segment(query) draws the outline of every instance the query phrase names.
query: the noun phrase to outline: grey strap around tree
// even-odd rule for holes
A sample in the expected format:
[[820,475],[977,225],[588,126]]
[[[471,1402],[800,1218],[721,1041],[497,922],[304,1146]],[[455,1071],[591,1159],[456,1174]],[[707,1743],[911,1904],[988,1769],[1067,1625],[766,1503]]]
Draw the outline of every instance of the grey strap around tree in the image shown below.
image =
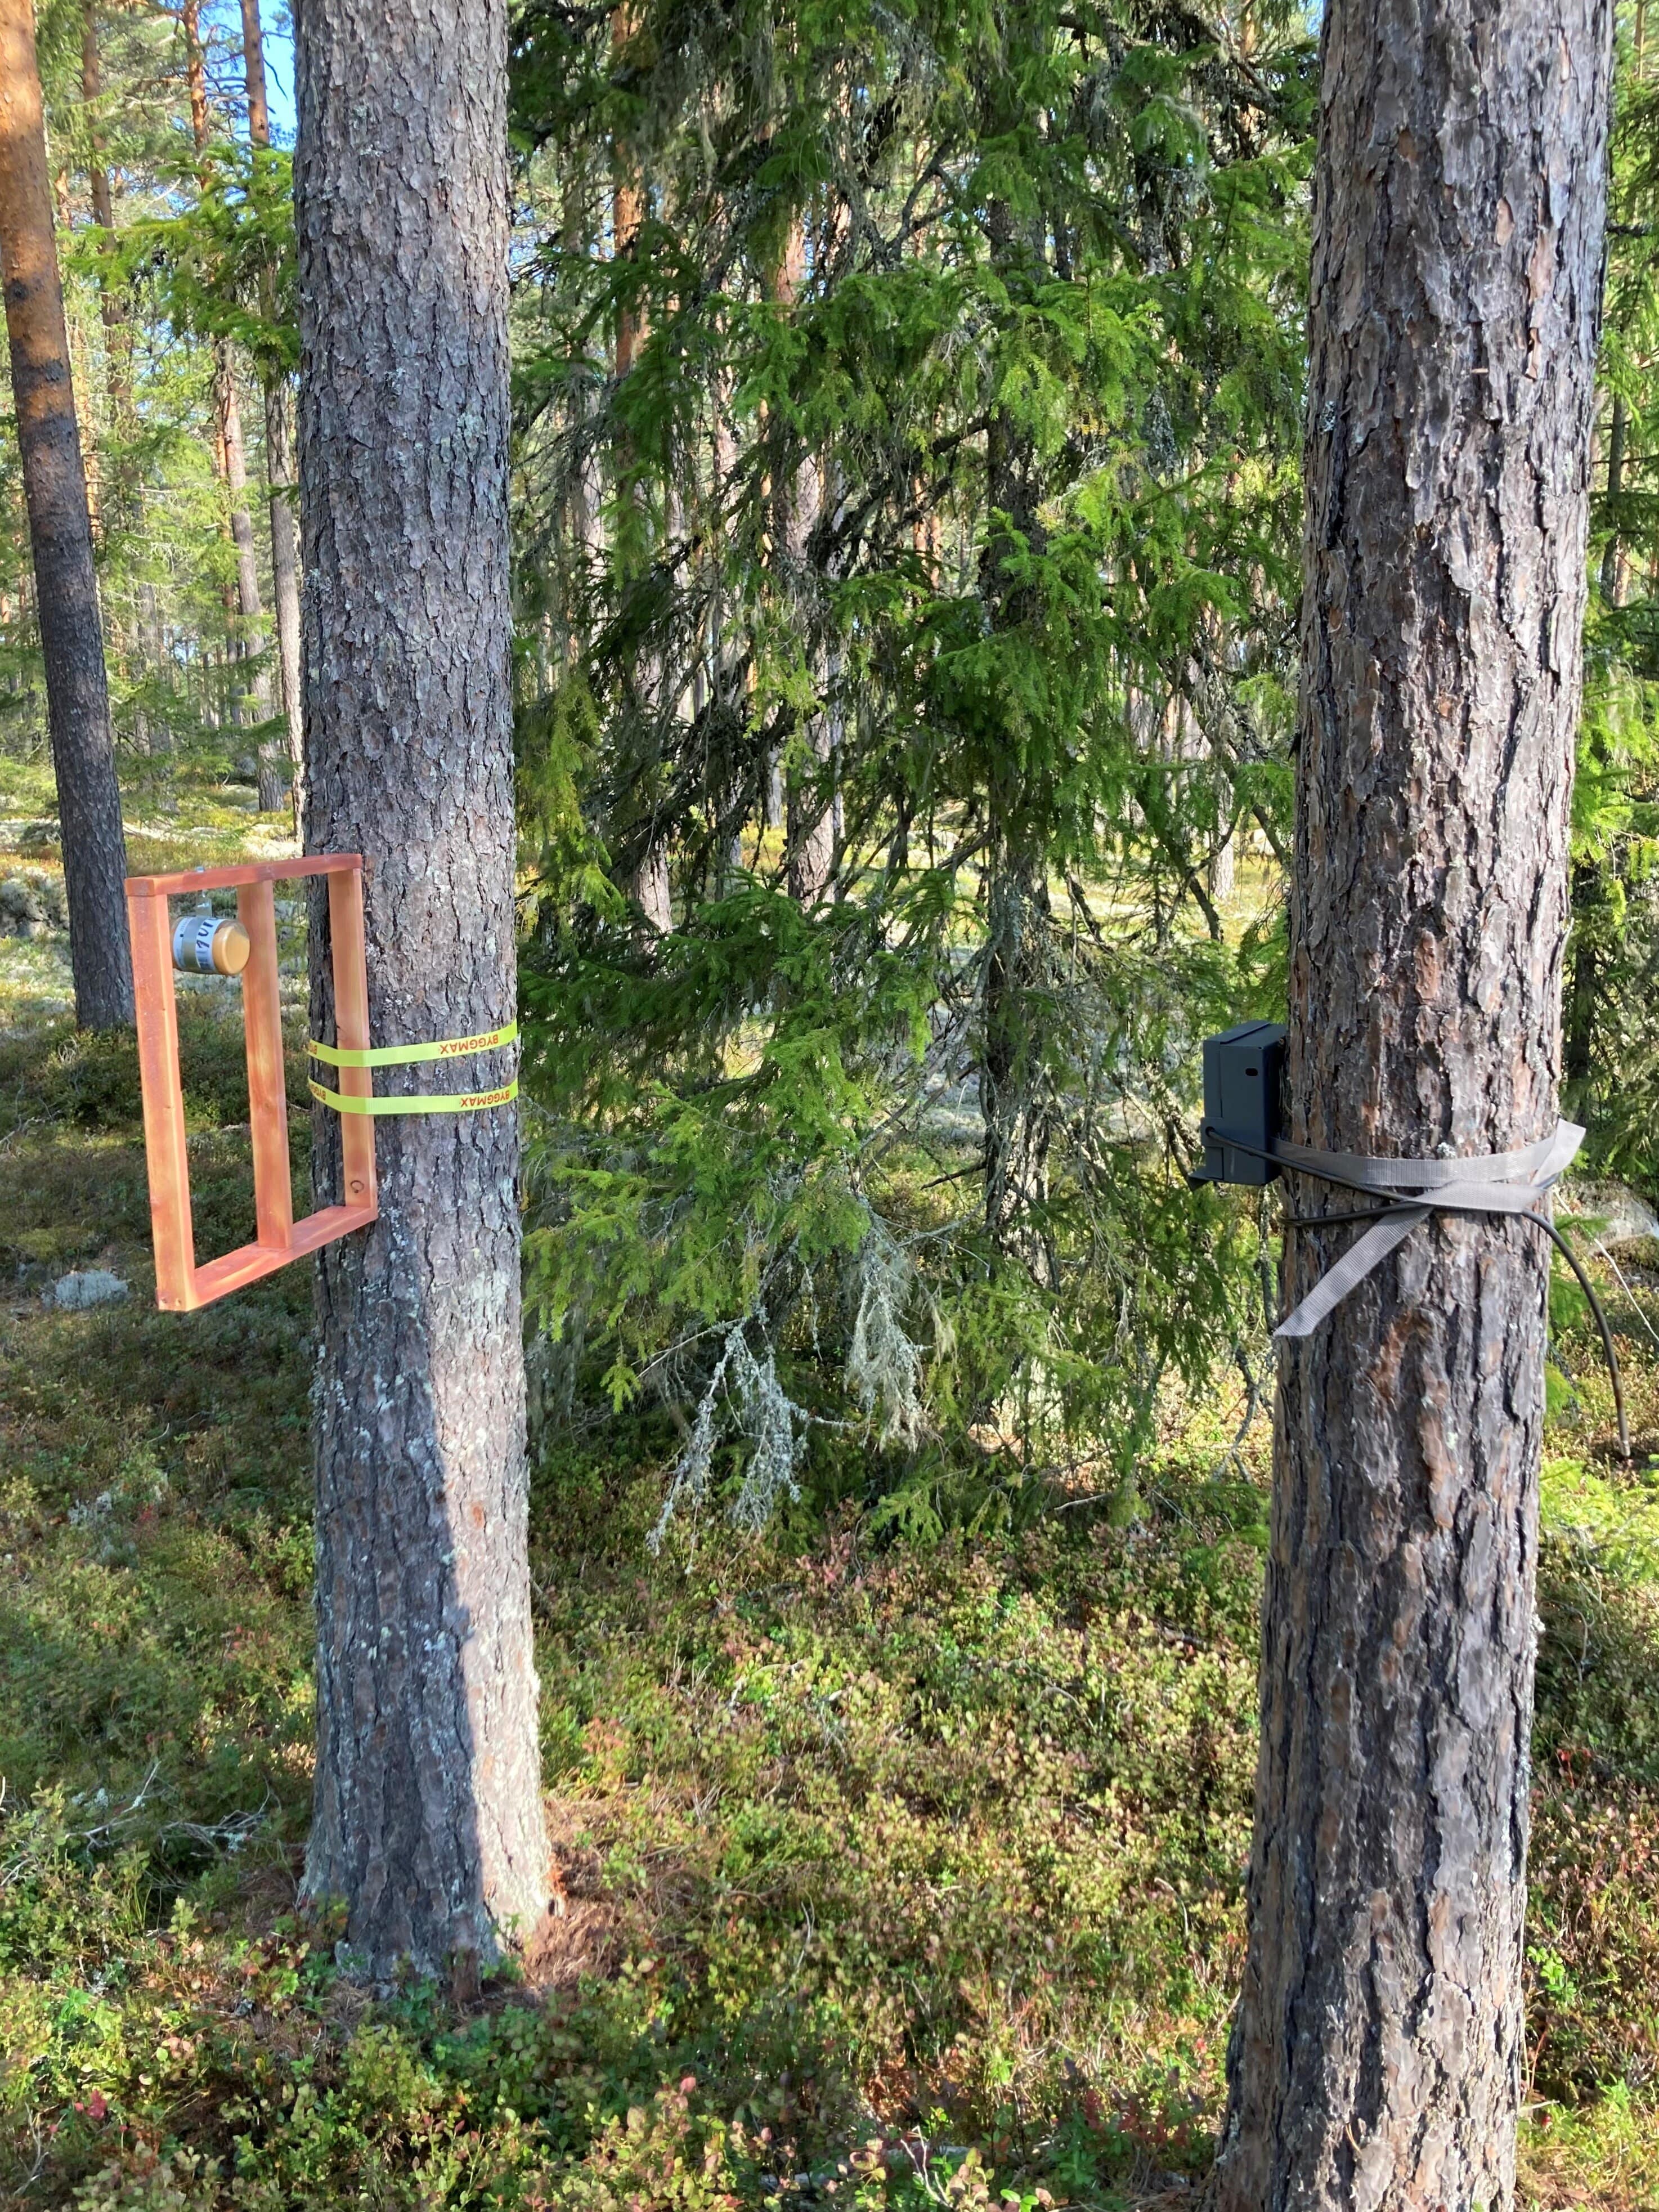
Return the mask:
[[1271,1156],[1285,1167],[1350,1189],[1382,1195],[1389,1209],[1318,1282],[1273,1333],[1276,1339],[1306,1337],[1412,1231],[1437,1210],[1534,1217],[1544,1224],[1539,1203],[1573,1158],[1586,1133],[1581,1127],[1561,1120],[1551,1135],[1520,1150],[1494,1155],[1444,1158],[1380,1158],[1347,1153],[1332,1153],[1279,1139]]

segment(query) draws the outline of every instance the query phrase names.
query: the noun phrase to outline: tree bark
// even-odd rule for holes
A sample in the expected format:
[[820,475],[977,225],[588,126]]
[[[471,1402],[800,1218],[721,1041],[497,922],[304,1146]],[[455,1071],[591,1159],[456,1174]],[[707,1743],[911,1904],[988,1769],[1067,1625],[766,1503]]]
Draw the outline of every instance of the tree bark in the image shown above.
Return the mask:
[[[100,277],[100,314],[104,332],[112,429],[117,449],[115,483],[118,528],[131,529],[137,520],[139,486],[129,448],[133,433],[131,373],[132,336],[125,289],[106,270]],[[101,135],[94,120],[90,128],[91,155],[88,180],[94,219],[103,234],[106,256],[113,254],[116,244],[114,204],[109,173],[101,158]],[[95,0],[85,0],[82,32],[82,96],[94,116],[103,94]]]
[[[656,828],[653,810],[638,859],[629,875],[629,890],[654,933],[665,934],[672,928],[672,885],[667,848]],[[616,149],[617,171],[613,184],[612,251],[617,260],[635,255],[647,208],[646,193],[630,149],[619,143]],[[614,374],[618,381],[631,372],[646,333],[644,319],[632,306],[619,310],[614,355]],[[612,52],[618,56],[635,32],[629,7],[617,8],[612,14]],[[647,676],[647,693],[653,695],[660,684],[661,669],[653,659]],[[619,498],[617,514],[632,509],[637,529],[644,526],[636,501]],[[620,561],[638,558],[638,547],[620,542],[617,550]],[[648,808],[655,777],[655,761],[642,779]],[[631,456],[626,449],[618,452],[619,474],[625,477]],[[631,534],[625,529],[618,534],[623,541]]]
[[268,148],[271,143],[263,50],[263,40],[259,0],[240,0],[243,33],[244,78],[247,104],[250,143],[256,147]]
[[[1580,693],[1589,442],[1606,184],[1611,9],[1607,0],[1536,3],[1333,0],[1325,15],[1310,319],[1298,808],[1291,922],[1290,1133],[1316,1146],[1397,1158],[1501,1152],[1547,1134],[1556,1117],[1571,771]],[[1213,2201],[1221,2212],[1511,2206],[1522,2059],[1522,1976],[1547,1245],[1522,1223],[1433,1216],[1307,1340],[1288,1345],[1279,1370],[1248,1959]],[[1299,1298],[1355,1232],[1291,1232],[1286,1291]],[[1297,1215],[1352,1210],[1345,1194],[1304,1177],[1287,1194]]]
[[[263,612],[258,582],[253,527],[248,506],[246,448],[234,375],[228,343],[222,340],[215,347],[215,394],[233,541],[236,559],[236,656],[242,660],[258,654],[264,647],[260,629]],[[283,803],[282,759],[268,735],[260,734],[257,749],[258,806],[262,812],[272,811]],[[262,726],[270,718],[269,680],[262,671],[241,687],[240,700],[244,713]]]
[[[1048,987],[1051,919],[1042,825],[1042,766],[1027,764],[1012,732],[994,752],[987,781],[985,885],[987,938],[981,1008],[981,1100],[984,1127],[984,1209],[988,1236],[998,1254],[1020,1260],[1044,1285],[1054,1282],[1055,1260],[1037,1220],[1046,1203],[1054,1122],[1043,1051],[1043,1001]],[[986,495],[990,520],[980,565],[980,588],[991,631],[1012,641],[1034,618],[1031,589],[1018,572],[1021,553],[1047,544],[1040,512],[1040,465],[1032,440],[1018,421],[998,411],[986,431]],[[1008,204],[994,200],[987,213],[993,262],[1012,291],[1029,281],[1037,252],[1018,236]]]
[[[214,390],[219,463],[227,493],[230,530],[235,556],[236,580],[233,629],[237,659],[256,656],[262,648],[262,615],[252,522],[247,506],[246,449],[228,342],[220,338],[214,346]],[[195,146],[199,155],[209,144],[210,124],[199,17],[200,0],[183,0],[179,17],[185,40],[188,95]],[[257,748],[258,805],[262,812],[274,811],[283,801],[281,759],[268,737],[261,735]],[[270,720],[270,704],[269,681],[262,672],[238,696],[238,719]]]
[[[300,574],[295,516],[291,402],[286,377],[268,368],[262,379],[274,599],[278,650],[278,673],[286,731],[293,817],[297,831],[303,817],[304,750],[300,670]],[[270,148],[270,135],[258,0],[241,0],[245,74],[250,142],[255,148]],[[275,313],[270,279],[266,279],[266,313]]]
[[[465,1037],[515,1013],[514,759],[508,659],[506,0],[305,0],[297,37],[301,506],[307,574],[303,661],[310,750],[309,848],[364,853],[372,1035],[383,1043]],[[307,1892],[346,1899],[349,1941],[374,1969],[405,1956],[428,1970],[526,1936],[547,1907],[527,1548],[516,1113],[509,1107],[379,1122],[380,1221],[320,1255],[316,1417],[319,1741]],[[319,1116],[317,1202],[338,1188],[337,1128]],[[313,962],[313,1018],[329,1019],[328,963],[319,945]],[[500,1057],[463,1061],[468,1083],[501,1079]],[[439,1062],[428,1089],[456,1090],[459,1069]]]
[[[805,909],[816,906],[830,885],[834,872],[835,834],[833,793],[826,787],[830,770],[833,736],[830,716],[821,711],[809,717],[805,735],[810,768],[803,764],[786,778],[786,880],[790,896]],[[822,654],[817,649],[806,547],[820,512],[822,485],[817,463],[809,456],[798,466],[781,471],[775,497],[775,538],[785,588],[793,598],[818,665],[819,688],[823,683]],[[784,308],[794,305],[805,270],[805,230],[799,216],[791,223],[783,257],[768,287],[773,304]]]
[[48,726],[59,804],[77,1021],[94,1030],[126,1025],[133,1020],[131,969],[123,889],[125,860],[86,483],[76,416],[61,280],[57,256],[32,0],[0,0],[0,246],[12,380],[37,592],[39,623],[47,692]]
[[1612,409],[1609,437],[1607,498],[1610,530],[1601,570],[1601,589],[1610,606],[1620,606],[1623,594],[1623,552],[1620,506],[1622,500],[1627,426],[1626,409],[1623,398],[1615,395]]
[[287,380],[279,374],[267,378],[264,387],[267,472],[270,500],[273,589],[278,647],[278,664],[290,775],[291,801],[296,832],[303,821],[305,759],[301,659],[301,577],[294,460],[292,400]]
[[1233,809],[1231,785],[1224,775],[1217,774],[1218,836],[1208,861],[1208,888],[1211,899],[1218,908],[1231,901],[1236,887],[1237,836],[1231,819]]

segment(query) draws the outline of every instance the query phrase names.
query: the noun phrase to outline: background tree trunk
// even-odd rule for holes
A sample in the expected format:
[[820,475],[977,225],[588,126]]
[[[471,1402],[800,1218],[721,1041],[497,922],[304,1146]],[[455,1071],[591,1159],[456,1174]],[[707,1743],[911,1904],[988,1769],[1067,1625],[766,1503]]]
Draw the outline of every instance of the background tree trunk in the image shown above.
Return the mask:
[[[830,714],[822,711],[810,716],[805,737],[811,767],[802,766],[786,781],[786,880],[790,896],[805,909],[814,907],[830,887],[834,871],[835,830],[833,795],[827,787],[834,735]],[[819,626],[813,605],[814,582],[808,569],[808,542],[820,515],[822,489],[818,464],[809,456],[796,468],[781,471],[775,497],[775,544],[786,587],[795,599],[802,627],[811,635],[819,688],[823,685],[822,655],[816,637]],[[769,288],[774,305],[793,307],[805,272],[805,234],[799,215],[791,224],[783,256]]]
[[[653,931],[663,934],[672,929],[672,886],[668,851],[654,821],[654,787],[659,763],[653,760],[644,787],[652,814],[636,864],[631,872],[629,888]],[[618,173],[613,186],[612,246],[617,258],[632,256],[637,250],[638,235],[647,209],[646,193],[628,148],[617,147]],[[614,374],[618,381],[630,373],[646,334],[643,319],[630,306],[619,312],[614,355]],[[618,501],[617,513],[633,512],[633,528],[618,530],[619,541],[627,540],[646,528],[640,503],[631,494]],[[613,12],[613,52],[619,50],[633,33],[628,9],[619,9]],[[662,672],[653,658],[647,678],[647,710],[654,708]],[[640,558],[641,546],[620,541],[617,557],[624,561]],[[618,472],[625,477],[630,454],[626,451],[617,453]]]
[[[1051,923],[1046,854],[1042,845],[1042,798],[1031,781],[1043,771],[1028,768],[1012,731],[995,750],[986,787],[985,944],[980,1083],[984,1131],[984,1206],[987,1232],[997,1252],[1022,1261],[1041,1283],[1054,1286],[1056,1263],[1039,1218],[1048,1197],[1053,1112],[1043,1052]],[[993,515],[980,561],[980,586],[991,631],[1010,638],[1033,618],[1032,592],[1017,571],[1022,552],[1043,549],[1047,537],[1040,515],[1040,465],[1032,441],[1021,423],[994,413],[986,434],[987,508]],[[1022,289],[1042,267],[1040,249],[1018,236],[1008,204],[994,200],[987,213],[993,264],[1012,292]]]
[[[131,373],[132,337],[125,284],[106,270],[100,276],[100,301],[104,334],[112,433],[117,448],[115,528],[130,531],[137,520],[138,483],[128,447],[133,434]],[[82,95],[91,114],[89,186],[94,219],[102,233],[106,252],[113,254],[116,243],[114,203],[109,173],[103,161],[97,110],[103,94],[95,0],[85,0],[82,33]]]
[[0,0],[0,240],[11,372],[38,600],[51,743],[59,804],[77,1021],[94,1029],[127,1025],[133,1018],[131,971],[123,889],[125,860],[86,484],[76,411],[64,301],[56,249],[32,0]]
[[[300,577],[295,514],[291,400],[287,378],[270,370],[263,377],[266,461],[279,682],[287,738],[293,813],[296,830],[302,821],[304,753],[300,668]],[[240,0],[250,143],[257,148],[269,148],[270,137],[258,0]],[[267,313],[275,313],[267,283]]]
[[[100,305],[104,336],[109,438],[114,454],[111,488],[103,518],[105,545],[130,538],[142,520],[142,485],[132,450],[135,430],[132,386],[132,334],[126,287],[112,263],[116,252],[115,212],[110,173],[103,160],[100,108],[103,98],[97,0],[82,0],[82,90],[88,120],[88,185],[94,219],[102,234],[106,261],[100,274]],[[135,646],[130,600],[117,612],[106,591],[104,611],[106,620],[106,658],[130,679],[135,662],[142,672],[143,659],[142,636]],[[151,750],[148,719],[142,705],[133,702],[132,737],[135,751],[145,755]]]
[[[228,343],[222,338],[214,343],[214,392],[220,469],[225,484],[236,571],[233,628],[238,659],[254,656],[262,650],[260,599],[252,522],[247,507],[246,447]],[[185,40],[188,93],[195,145],[199,155],[209,144],[210,127],[204,56],[200,32],[199,0],[183,0],[179,20]],[[258,809],[270,812],[281,804],[283,791],[280,759],[268,736],[258,741],[256,769]],[[270,684],[262,671],[238,693],[238,718],[264,723],[270,715]]]
[[[307,565],[304,660],[310,769],[307,830],[311,849],[360,849],[368,858],[367,933],[373,1036],[383,1043],[469,1036],[515,1012],[514,774],[509,671],[505,0],[305,0],[298,40],[302,525]],[[320,1259],[316,1417],[319,1741],[307,1892],[347,1900],[349,1940],[372,1966],[482,1954],[539,1921],[547,1901],[527,1554],[516,1115],[511,1109],[380,1122],[380,1220]],[[317,1202],[338,1187],[337,1129],[319,1117]],[[432,1090],[500,1077],[500,1058],[434,1069]],[[313,959],[313,1018],[329,1019],[327,961]]]
[[[1580,691],[1589,455],[1606,183],[1611,9],[1604,0],[1541,6],[1334,0],[1326,13],[1310,324],[1299,800],[1291,926],[1291,1127],[1299,1141],[1384,1156],[1492,1153],[1544,1136],[1555,1120],[1571,771]],[[1214,2199],[1223,2212],[1510,2205],[1522,2060],[1522,1979],[1547,1244],[1519,1224],[1434,1217],[1280,1364],[1248,1961]],[[1299,1297],[1355,1232],[1296,1233],[1286,1289]],[[1304,1179],[1288,1194],[1297,1213],[1349,1211],[1345,1195]]]
[[[215,394],[236,563],[237,654],[246,660],[263,651],[262,610],[252,521],[248,507],[246,449],[234,374],[228,343],[221,340],[215,346]],[[262,813],[275,811],[282,803],[284,789],[279,750],[262,728],[257,746],[256,767],[258,805]],[[262,669],[241,687],[240,705],[244,718],[263,726],[270,719],[270,692],[268,678]]]

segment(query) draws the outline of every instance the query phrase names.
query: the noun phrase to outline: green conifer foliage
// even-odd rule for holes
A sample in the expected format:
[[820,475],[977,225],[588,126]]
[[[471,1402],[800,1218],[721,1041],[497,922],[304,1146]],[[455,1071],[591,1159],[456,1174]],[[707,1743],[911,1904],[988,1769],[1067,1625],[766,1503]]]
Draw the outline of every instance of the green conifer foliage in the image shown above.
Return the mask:
[[1591,1153],[1600,1164],[1652,1186],[1659,1170],[1659,74],[1642,40],[1639,11],[1623,49],[1613,140],[1601,370],[1603,396],[1595,474],[1591,603],[1586,629],[1586,711],[1580,738],[1574,804],[1573,930],[1564,1005],[1565,1110],[1588,1126]]
[[[515,112],[541,242],[519,291],[522,782],[535,921],[526,985],[540,1140],[536,1253],[564,1372],[701,1410],[733,1329],[782,1376],[801,1417],[868,1420],[920,1465],[927,1432],[1007,1444],[1024,1468],[1108,1454],[1127,1472],[1170,1377],[1198,1374],[1256,1312],[1254,1232],[1181,1183],[1190,1061],[1205,1030],[1274,1003],[1278,890],[1260,857],[1282,842],[1294,596],[1310,52],[1301,25],[1265,15],[1224,34],[1175,10],[910,3],[896,7],[640,7],[601,23],[530,5],[519,16]],[[785,816],[835,822],[833,896],[793,897]],[[667,856],[673,927],[651,926],[630,894],[647,852]],[[643,185],[644,217],[617,248],[613,183],[625,161]],[[1218,905],[1212,871],[1230,842],[1248,848],[1243,896]]]

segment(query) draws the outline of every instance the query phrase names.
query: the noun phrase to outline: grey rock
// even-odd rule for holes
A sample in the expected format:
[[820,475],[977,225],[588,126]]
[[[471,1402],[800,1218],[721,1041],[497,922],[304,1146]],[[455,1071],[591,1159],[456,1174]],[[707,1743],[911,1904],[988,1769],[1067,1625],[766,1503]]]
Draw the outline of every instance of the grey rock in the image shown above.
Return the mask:
[[1627,1185],[1613,1182],[1598,1182],[1574,1180],[1558,1193],[1559,1212],[1569,1219],[1581,1218],[1595,1227],[1591,1232],[1598,1242],[1611,1244],[1659,1237],[1659,1214],[1647,1200]]
[[40,938],[50,928],[67,928],[68,921],[66,894],[63,879],[52,874],[16,874],[0,881],[0,933]]
[[0,913],[13,925],[21,922],[44,922],[47,917],[37,885],[21,876],[12,876],[0,882]]
[[79,1310],[124,1299],[129,1293],[129,1284],[108,1270],[94,1269],[71,1273],[58,1280],[48,1295],[49,1302],[61,1310]]

